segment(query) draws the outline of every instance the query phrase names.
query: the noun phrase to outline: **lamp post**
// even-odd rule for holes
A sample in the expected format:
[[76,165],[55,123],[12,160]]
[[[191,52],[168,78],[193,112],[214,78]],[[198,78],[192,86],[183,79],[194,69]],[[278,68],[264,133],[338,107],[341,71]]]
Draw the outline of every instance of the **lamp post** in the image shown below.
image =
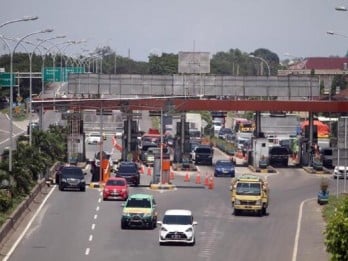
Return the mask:
[[339,11],[347,11],[347,8],[344,6],[339,6],[334,8],[336,9],[334,10]]
[[340,36],[346,38],[348,38],[348,36],[343,34],[337,33],[333,31],[327,31],[326,33],[329,35],[333,35]]
[[13,139],[13,112],[12,114],[13,106],[13,76],[12,78],[13,72],[13,57],[17,47],[23,40],[33,35],[38,34],[51,32],[54,30],[52,29],[47,29],[43,30],[30,33],[20,38],[16,43],[12,50],[7,42],[2,35],[1,37],[10,51],[10,108],[9,112],[10,122],[10,140],[9,161],[9,172],[12,172],[12,159]]
[[1,24],[0,23],[0,28],[1,28],[9,24],[16,23],[16,22],[29,21],[37,20],[38,18],[38,16],[25,16],[25,17],[18,19],[13,20],[5,22]]
[[32,58],[35,51],[38,48],[44,43],[50,40],[62,38],[64,38],[67,36],[63,35],[58,35],[60,36],[53,37],[46,39],[40,41],[33,49],[31,53],[29,53],[29,57],[30,77],[29,97],[29,143],[31,146],[32,142],[32,101]]
[[265,63],[267,67],[268,71],[268,76],[272,75],[271,74],[270,69],[270,67],[268,63],[264,58],[250,54],[249,53],[249,57],[260,60],[260,61]]

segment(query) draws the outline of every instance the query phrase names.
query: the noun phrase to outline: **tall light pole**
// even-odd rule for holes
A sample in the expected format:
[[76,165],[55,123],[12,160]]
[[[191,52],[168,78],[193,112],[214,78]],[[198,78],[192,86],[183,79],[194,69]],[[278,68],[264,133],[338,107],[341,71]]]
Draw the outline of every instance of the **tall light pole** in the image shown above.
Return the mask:
[[9,111],[10,123],[10,141],[9,160],[9,172],[12,172],[12,159],[13,139],[13,112],[12,114],[13,106],[13,76],[12,78],[13,72],[13,57],[17,47],[23,40],[33,35],[38,34],[44,33],[48,33],[53,31],[53,29],[47,29],[43,30],[30,33],[20,38],[16,43],[12,50],[7,42],[2,35],[1,37],[5,43],[9,50],[10,54],[10,107]]
[[60,36],[53,37],[46,39],[40,41],[33,49],[31,53],[29,53],[29,57],[30,77],[29,97],[29,143],[31,146],[32,142],[32,58],[35,51],[37,49],[44,43],[50,40],[58,39],[67,37],[64,35],[58,35]]
[[250,54],[249,53],[249,57],[260,60],[260,61],[265,63],[267,67],[268,71],[268,76],[272,75],[271,74],[270,69],[270,67],[268,63],[264,58]]
[[347,11],[347,8],[344,6],[339,6],[334,8],[336,9],[334,10],[339,11]]
[[1,28],[9,24],[16,23],[16,22],[29,21],[37,20],[38,18],[38,16],[25,16],[25,17],[18,19],[13,20],[5,22],[1,24],[0,23],[0,28]]
[[346,38],[348,38],[348,35],[346,35],[334,32],[335,31],[327,31],[326,33],[329,35],[333,35],[340,36]]

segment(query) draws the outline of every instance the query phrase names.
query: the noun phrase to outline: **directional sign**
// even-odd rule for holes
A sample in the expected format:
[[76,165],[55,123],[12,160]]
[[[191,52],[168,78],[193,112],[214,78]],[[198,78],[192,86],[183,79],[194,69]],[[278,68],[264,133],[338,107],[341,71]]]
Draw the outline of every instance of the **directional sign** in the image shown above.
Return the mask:
[[[10,87],[11,85],[11,75],[10,73],[2,72],[0,74],[0,86],[3,87]],[[15,74],[12,74],[12,86],[15,85]]]

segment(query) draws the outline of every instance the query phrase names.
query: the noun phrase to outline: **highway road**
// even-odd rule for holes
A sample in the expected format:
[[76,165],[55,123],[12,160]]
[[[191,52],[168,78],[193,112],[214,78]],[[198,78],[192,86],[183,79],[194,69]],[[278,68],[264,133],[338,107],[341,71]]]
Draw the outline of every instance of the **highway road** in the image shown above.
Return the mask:
[[[284,168],[273,174],[261,174],[268,179],[270,187],[270,205],[267,216],[260,217],[250,214],[237,216],[232,215],[229,186],[230,178],[215,178],[215,189],[193,188],[194,180],[192,176],[190,183],[184,182],[184,173],[176,172],[173,183],[182,186],[174,190],[151,190],[147,187],[130,188],[131,193],[149,193],[154,195],[158,205],[160,219],[167,208],[186,208],[192,210],[195,218],[198,222],[197,231],[197,241],[195,246],[172,245],[168,246],[159,246],[158,241],[159,228],[152,230],[134,229],[120,230],[121,208],[122,201],[103,201],[99,188],[88,188],[86,192],[62,192],[53,186],[46,200],[26,231],[18,239],[18,245],[14,245],[10,257],[4,260],[18,261],[29,260],[75,260],[123,260],[131,261],[139,259],[144,261],[187,260],[266,260],[270,261],[287,260],[329,260],[324,247],[322,231],[325,225],[321,217],[321,207],[316,204],[316,195],[318,191],[321,177],[317,175],[309,174],[302,169]],[[92,156],[100,147],[95,145],[87,145],[87,153]],[[144,185],[148,185],[151,177],[143,174],[140,181]],[[237,167],[237,176],[251,171],[244,167]],[[201,173],[212,173],[212,167],[200,166]],[[215,150],[214,160],[226,157],[222,152]],[[111,149],[111,140],[109,135],[105,145],[105,151]],[[332,192],[336,182],[330,178]],[[186,184],[187,188],[180,188]]]

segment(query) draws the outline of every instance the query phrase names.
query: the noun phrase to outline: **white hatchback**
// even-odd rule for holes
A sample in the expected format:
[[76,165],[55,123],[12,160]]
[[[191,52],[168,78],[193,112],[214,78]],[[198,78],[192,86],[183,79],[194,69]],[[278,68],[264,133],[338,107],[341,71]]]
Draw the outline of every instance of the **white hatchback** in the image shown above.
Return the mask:
[[194,221],[192,213],[190,210],[178,209],[172,209],[166,211],[163,217],[163,221],[157,221],[157,224],[160,225],[159,238],[159,244],[161,245],[165,243],[182,243],[194,245],[195,243],[195,228],[198,223]]

